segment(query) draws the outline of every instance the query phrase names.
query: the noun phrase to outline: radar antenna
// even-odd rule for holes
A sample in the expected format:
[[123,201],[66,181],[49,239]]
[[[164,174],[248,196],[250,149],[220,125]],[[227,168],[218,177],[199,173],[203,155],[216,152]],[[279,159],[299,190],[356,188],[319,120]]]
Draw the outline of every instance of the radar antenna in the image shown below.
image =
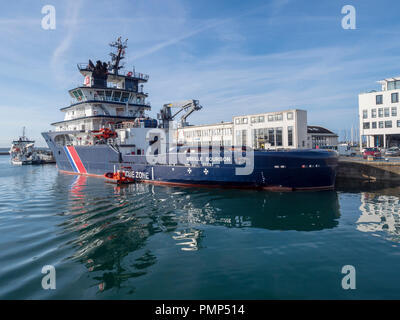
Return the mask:
[[121,37],[118,37],[117,41],[113,42],[109,44],[111,47],[116,48],[116,53],[111,52],[110,55],[111,56],[111,60],[108,64],[108,68],[113,74],[118,75],[118,70],[119,70],[124,67],[122,66],[124,65],[120,65],[120,61],[125,58],[124,57],[125,53],[125,49],[127,48],[127,44],[128,38],[124,41],[121,40]]

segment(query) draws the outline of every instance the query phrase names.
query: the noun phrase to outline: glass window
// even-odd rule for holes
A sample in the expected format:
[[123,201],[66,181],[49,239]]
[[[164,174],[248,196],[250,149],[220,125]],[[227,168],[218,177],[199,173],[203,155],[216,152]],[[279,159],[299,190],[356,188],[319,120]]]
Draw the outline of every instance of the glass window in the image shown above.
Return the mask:
[[240,124],[240,119],[236,118],[235,120],[235,124]]
[[287,114],[287,118],[288,120],[292,120],[293,118],[293,112],[288,112]]
[[389,117],[390,115],[389,108],[384,108],[384,115],[385,117]]
[[398,80],[394,81],[391,81],[387,83],[387,89],[390,90],[400,89],[400,81]]
[[391,96],[391,102],[393,103],[397,103],[399,101],[398,98],[398,93],[392,93]]
[[363,125],[363,129],[370,129],[370,123],[368,122],[364,122]]
[[372,128],[375,129],[377,128],[377,123],[376,122],[372,122]]
[[392,128],[392,121],[385,121],[385,128]]
[[379,108],[378,111],[378,117],[383,117],[383,108]]
[[282,114],[276,114],[275,117],[276,122],[277,121],[281,121],[283,118]]
[[397,116],[397,107],[392,107],[391,110],[391,115],[393,116]]
[[259,116],[258,121],[260,122],[264,122],[264,116]]
[[288,146],[293,146],[293,128],[292,126],[288,126]]
[[269,128],[268,131],[268,135],[269,141],[267,142],[269,142],[271,146],[275,146],[275,130],[273,128]]
[[383,96],[381,95],[376,95],[376,104],[378,105],[379,104],[383,104]]
[[364,119],[368,118],[368,111],[367,110],[363,110],[363,119]]
[[376,118],[376,109],[372,109],[371,112],[371,116],[372,118]]
[[120,91],[114,91],[113,97],[113,101],[119,102],[120,101],[121,93]]
[[246,118],[242,118],[242,122],[243,124],[247,124],[248,123],[248,119]]
[[255,123],[256,122],[256,118],[255,117],[251,117],[251,123]]
[[384,128],[384,122],[383,121],[379,121],[379,128]]
[[397,127],[400,127],[400,120],[397,120]]
[[276,128],[276,145],[278,146],[282,146],[282,127],[278,127],[280,128]]
[[274,119],[273,115],[268,115],[268,120],[269,122],[274,121]]

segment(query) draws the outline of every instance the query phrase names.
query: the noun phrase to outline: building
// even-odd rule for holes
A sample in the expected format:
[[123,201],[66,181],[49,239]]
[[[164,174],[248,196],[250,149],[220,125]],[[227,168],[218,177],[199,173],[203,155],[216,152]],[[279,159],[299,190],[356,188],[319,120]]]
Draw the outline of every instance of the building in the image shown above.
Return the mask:
[[381,91],[374,91],[359,94],[359,108],[360,130],[360,137],[361,145],[368,147],[379,147],[386,148],[400,145],[400,105],[399,101],[400,85],[400,77],[396,78],[389,78],[377,82],[381,84]]
[[323,127],[319,126],[309,126],[307,127],[308,135],[308,147],[311,148],[316,148],[333,147],[338,146],[338,135],[327,129]]
[[338,136],[332,132],[320,126],[307,126],[307,111],[298,109],[291,109],[289,110],[249,115],[234,116],[232,122],[223,122],[215,124],[206,125],[190,126],[178,129],[178,143],[186,145],[197,145],[197,144],[222,146],[243,145],[249,146],[255,149],[272,149],[316,148],[316,146],[337,146],[338,142]]

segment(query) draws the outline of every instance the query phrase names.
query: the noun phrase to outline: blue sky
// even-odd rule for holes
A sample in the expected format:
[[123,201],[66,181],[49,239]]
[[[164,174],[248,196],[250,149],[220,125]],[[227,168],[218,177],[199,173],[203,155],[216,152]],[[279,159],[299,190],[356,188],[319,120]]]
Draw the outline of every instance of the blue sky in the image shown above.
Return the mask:
[[[194,124],[230,121],[234,115],[274,111],[295,107],[308,110],[308,124],[321,124],[340,134],[357,124],[358,93],[378,88],[376,80],[400,75],[400,2],[393,0],[364,0],[342,1],[328,0],[214,1],[169,0],[121,1],[10,1],[3,7],[0,14],[0,128],[0,147],[8,147],[12,139],[19,136],[22,126],[26,126],[29,137],[36,139],[38,145],[45,145],[40,133],[51,128],[50,123],[61,120],[64,114],[58,110],[71,102],[66,91],[84,81],[76,67],[76,63],[99,59],[108,61],[109,43],[121,35],[128,40],[126,67],[150,75],[149,83],[145,87],[153,108],[151,115],[155,116],[162,104],[183,99],[199,99],[204,109],[191,117],[190,121]],[[357,30],[344,30],[341,26],[341,7],[349,4],[356,8]],[[56,7],[56,30],[41,29],[41,9],[46,3]]]

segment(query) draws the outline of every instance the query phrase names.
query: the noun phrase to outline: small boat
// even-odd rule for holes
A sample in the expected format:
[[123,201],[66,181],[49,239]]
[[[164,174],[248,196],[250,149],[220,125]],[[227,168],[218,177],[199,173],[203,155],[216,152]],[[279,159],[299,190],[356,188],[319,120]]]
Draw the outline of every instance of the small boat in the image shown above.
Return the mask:
[[127,178],[124,172],[120,171],[115,171],[117,172],[108,172],[104,174],[104,176],[106,180],[106,182],[110,183],[119,184],[128,184],[133,183],[136,181],[132,178],[128,177]]

